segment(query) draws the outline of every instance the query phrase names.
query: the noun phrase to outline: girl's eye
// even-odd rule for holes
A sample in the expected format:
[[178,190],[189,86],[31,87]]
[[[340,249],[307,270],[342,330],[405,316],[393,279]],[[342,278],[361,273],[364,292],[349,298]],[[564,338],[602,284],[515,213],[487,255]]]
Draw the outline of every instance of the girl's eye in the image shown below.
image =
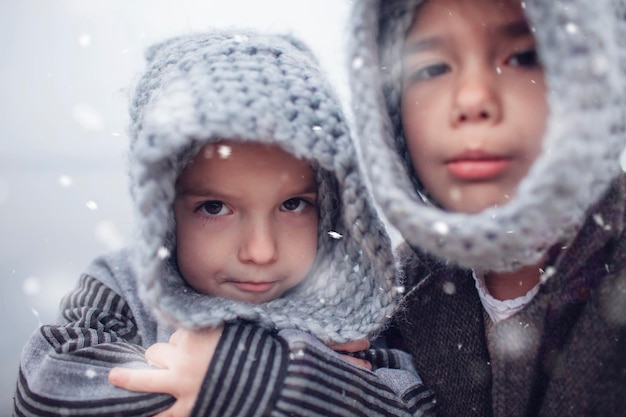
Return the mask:
[[208,201],[201,204],[197,209],[207,216],[221,216],[226,215],[231,213],[230,209],[222,202],[218,200],[211,200],[213,201]]
[[446,64],[442,63],[430,65],[420,68],[410,74],[408,80],[412,82],[427,80],[437,77],[450,72],[451,68]]
[[301,212],[311,204],[305,200],[301,198],[292,198],[283,202],[280,207],[282,211],[294,212],[298,213]]
[[528,69],[540,67],[539,57],[535,49],[533,48],[531,49],[515,53],[507,60],[507,64],[515,67],[528,68]]

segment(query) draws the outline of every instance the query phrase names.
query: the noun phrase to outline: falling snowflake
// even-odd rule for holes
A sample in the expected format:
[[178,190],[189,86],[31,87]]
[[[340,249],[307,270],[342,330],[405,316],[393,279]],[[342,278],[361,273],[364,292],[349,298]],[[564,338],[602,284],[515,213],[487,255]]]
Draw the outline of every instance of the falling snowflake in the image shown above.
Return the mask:
[[354,69],[359,69],[364,66],[364,61],[362,57],[355,57],[352,63],[353,70]]
[[626,147],[620,154],[619,161],[622,171],[626,172]]
[[232,149],[230,146],[224,145],[220,145],[217,151],[219,155],[222,159],[227,159],[232,153]]
[[91,379],[95,378],[97,374],[95,370],[91,369],[87,369],[85,372],[85,376],[90,379]]
[[98,206],[96,202],[92,200],[88,201],[85,204],[88,209],[92,211],[96,211],[98,208]]
[[22,285],[22,289],[25,295],[29,296],[33,296],[37,295],[40,291],[40,287],[41,287],[39,279],[36,277],[27,277]]
[[593,73],[597,76],[601,76],[605,74],[608,70],[610,65],[609,60],[606,56],[607,55],[599,54],[592,59],[592,69]]
[[[449,194],[450,198],[455,201],[459,201],[462,197],[462,193],[459,187],[451,187]],[[420,195],[420,196],[423,200],[427,200],[425,197]]]
[[443,284],[443,290],[445,294],[452,295],[456,293],[456,286],[453,282],[447,281]]
[[290,355],[289,354],[291,360],[304,357],[304,351],[301,349],[299,349],[294,352],[291,352]]
[[444,222],[440,221],[439,221],[433,224],[433,230],[439,234],[443,235],[447,235],[449,233],[450,229],[448,224]]
[[512,358],[518,358],[522,357],[529,352],[537,348],[538,334],[537,329],[528,322],[522,321],[517,322],[511,321],[500,322],[496,330],[497,334],[494,338],[494,350],[500,355]]
[[58,180],[58,182],[62,187],[67,188],[73,185],[73,178],[67,175],[61,175]]
[[578,33],[579,29],[577,25],[571,22],[568,22],[565,27],[566,32],[571,35]]
[[540,279],[541,283],[544,283],[550,278],[556,274],[556,268],[551,266],[544,269],[546,270],[540,269],[541,276],[540,274]]
[[97,240],[102,243],[111,250],[121,249],[125,243],[124,238],[122,233],[119,229],[114,221],[110,220],[102,220],[96,224],[94,233]]
[[341,239],[343,237],[340,233],[333,231],[329,231],[328,234],[331,238],[336,239]]
[[39,326],[43,325],[42,324],[39,313],[36,309],[32,308],[31,310],[33,314],[37,319],[38,323]]
[[604,221],[602,215],[598,213],[594,214],[593,214],[592,218],[598,226],[604,226]]
[[84,103],[77,103],[74,107],[72,111],[72,115],[75,121],[84,129],[88,131],[99,131],[103,129],[104,125],[104,120],[101,114],[92,106],[88,104]]
[[92,39],[91,35],[87,34],[82,34],[78,36],[77,41],[79,45],[80,46],[84,48],[85,48],[91,45]]
[[169,257],[170,255],[170,250],[163,246],[159,248],[157,252],[157,257],[158,255],[159,259],[163,260]]

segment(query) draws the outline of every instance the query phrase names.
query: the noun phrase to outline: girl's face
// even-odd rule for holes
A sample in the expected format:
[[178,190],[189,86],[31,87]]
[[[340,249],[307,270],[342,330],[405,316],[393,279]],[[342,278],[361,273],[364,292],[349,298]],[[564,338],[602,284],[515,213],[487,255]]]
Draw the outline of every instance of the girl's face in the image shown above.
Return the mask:
[[403,62],[403,89],[401,109],[404,131],[411,160],[418,176],[430,195],[447,210],[470,213],[506,203],[515,193],[518,185],[540,152],[548,111],[543,71],[538,61],[533,37],[518,1],[510,0],[427,0],[419,9],[406,41]]
[[207,145],[189,163],[178,178],[174,206],[177,245],[176,254],[179,268],[186,281],[199,292],[252,303],[266,302],[277,298],[302,281],[313,264],[317,252],[318,218],[315,173],[307,161],[298,159],[276,146],[253,143],[222,142],[217,145]]

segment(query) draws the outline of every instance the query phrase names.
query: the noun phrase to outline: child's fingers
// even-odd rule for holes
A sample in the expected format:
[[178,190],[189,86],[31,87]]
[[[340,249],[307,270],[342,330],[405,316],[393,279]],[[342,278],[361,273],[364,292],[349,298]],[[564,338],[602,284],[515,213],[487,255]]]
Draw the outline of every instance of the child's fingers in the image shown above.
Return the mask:
[[170,380],[167,370],[149,369],[132,369],[117,367],[111,370],[108,377],[110,383],[117,387],[136,392],[159,393],[165,393],[173,395],[175,390]]
[[170,368],[171,363],[172,359],[177,357],[175,352],[176,348],[175,346],[165,343],[156,343],[147,348],[144,355],[147,362],[152,365],[163,369]]
[[336,351],[353,352],[358,352],[366,350],[370,348],[370,342],[366,339],[357,340],[351,341],[341,344],[330,346],[330,348]]
[[372,370],[372,366],[370,362],[366,360],[353,357],[354,356],[346,355],[340,355],[343,357],[347,360],[353,364],[366,369],[368,370]]
[[177,345],[183,343],[184,341],[188,336],[189,331],[183,328],[181,328],[177,330],[170,336],[169,343],[173,345]]
[[223,331],[223,327],[219,327],[217,328],[212,328],[200,329],[196,331],[188,331],[185,333],[186,341],[196,344],[201,344],[205,346],[208,343],[215,349],[221,337]]
[[180,349],[190,355],[203,355],[208,352],[213,353],[218,345],[223,329],[224,328],[217,328],[190,330],[182,328],[173,333],[169,341],[169,345]]

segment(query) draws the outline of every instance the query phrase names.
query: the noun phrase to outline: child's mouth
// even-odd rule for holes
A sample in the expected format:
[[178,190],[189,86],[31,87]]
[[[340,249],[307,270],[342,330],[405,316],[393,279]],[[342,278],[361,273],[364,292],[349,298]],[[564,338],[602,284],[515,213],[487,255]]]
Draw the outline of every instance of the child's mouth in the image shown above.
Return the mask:
[[449,173],[456,178],[461,180],[470,181],[490,180],[502,174],[509,166],[511,162],[510,158],[503,157],[490,154],[479,151],[473,151],[469,152],[465,152],[447,161],[446,165]]
[[266,292],[270,290],[276,283],[275,281],[267,282],[262,282],[240,281],[232,281],[231,283],[240,290],[245,292],[260,293]]

